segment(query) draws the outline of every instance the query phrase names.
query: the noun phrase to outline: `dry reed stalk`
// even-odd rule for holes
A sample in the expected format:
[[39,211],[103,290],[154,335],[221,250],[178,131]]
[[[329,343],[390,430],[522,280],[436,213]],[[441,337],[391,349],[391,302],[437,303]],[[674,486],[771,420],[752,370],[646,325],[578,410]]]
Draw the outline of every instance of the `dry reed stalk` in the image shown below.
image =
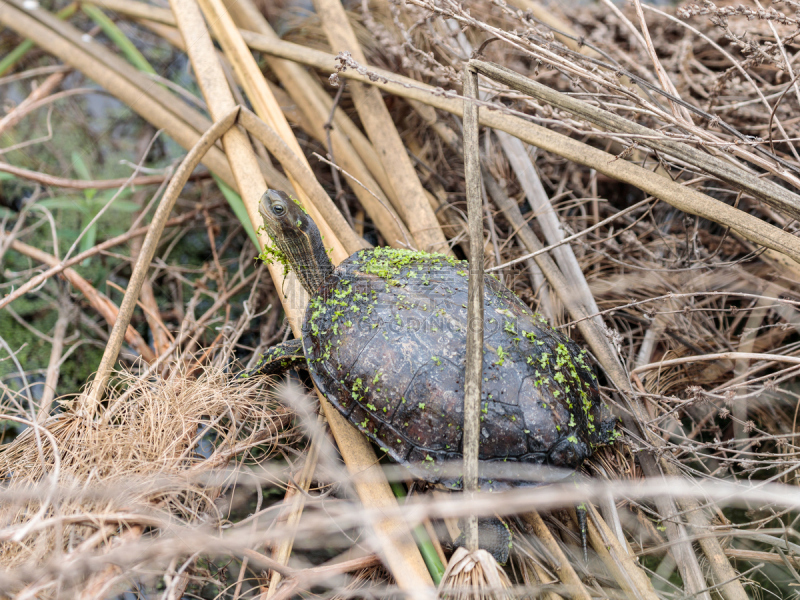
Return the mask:
[[[547,574],[543,568],[538,564],[535,563],[531,566],[534,572],[540,583],[545,583],[548,579]],[[555,592],[547,591],[541,596],[542,600],[563,600],[561,596]]]
[[567,111],[596,125],[610,131],[641,136],[641,143],[700,169],[750,194],[782,212],[797,218],[800,214],[800,196],[773,182],[753,175],[739,165],[700,151],[684,143],[672,140],[654,130],[559,92],[498,65],[484,61],[475,60],[471,62],[479,72],[548,104]]
[[800,568],[800,559],[788,557],[788,556],[761,551],[745,550],[727,547],[725,550],[726,555],[732,558],[756,562],[763,562],[783,565],[786,561],[790,561],[794,568]]
[[581,37],[579,33],[575,31],[569,23],[563,19],[561,10],[554,10],[562,7],[546,7],[533,0],[510,0],[508,3],[524,11],[528,11],[532,14],[534,18],[543,23],[552,30],[556,39],[567,47],[576,52],[580,52],[589,56],[599,56],[594,50],[585,45],[580,44],[577,40]]
[[[629,546],[623,546],[593,506],[589,504],[587,508],[590,517],[587,521],[587,532],[591,546],[599,556],[609,571],[623,590],[633,598],[640,600],[659,600],[650,580],[644,571],[640,567],[632,550]],[[572,511],[573,522],[577,525],[578,521],[574,512]],[[711,600],[701,593],[700,597],[706,600]]]
[[[320,142],[325,140],[324,128],[333,107],[333,102],[324,92],[321,85],[300,65],[295,62],[267,57],[267,62],[299,109],[309,121],[312,135]],[[383,193],[368,181],[370,177],[363,162],[354,160],[350,156],[356,154],[347,133],[342,134],[336,126],[330,130],[331,140],[337,161],[376,194]],[[240,28],[250,30],[274,39],[279,39],[263,15],[250,0],[237,0],[228,9]],[[386,208],[375,204],[372,195],[364,193],[360,186],[353,186],[353,190],[359,198],[365,209],[375,222],[377,228],[389,231],[396,227],[393,219],[386,219]],[[350,119],[337,109],[338,117],[352,126]],[[392,244],[396,236],[390,233],[387,238]],[[374,157],[374,149],[367,154]]]
[[332,576],[344,573],[372,568],[381,566],[381,560],[375,555],[370,555],[364,557],[341,561],[337,558],[319,566],[288,573],[284,575],[285,582],[276,598],[278,600],[291,598],[300,592],[308,590],[321,581]]
[[[406,228],[397,222],[399,218],[393,208],[398,202],[380,161],[372,145],[345,114],[337,108],[334,114],[334,126],[330,133],[336,159],[348,173],[352,174],[367,190],[356,184],[351,187],[385,239],[392,245],[405,241],[409,234]],[[332,101],[319,84],[299,65],[291,61],[277,59],[267,56],[269,64],[291,96],[308,120],[311,134],[321,142],[325,141],[324,127],[333,106]],[[170,11],[142,3],[128,0],[97,0],[96,4],[128,16],[142,20],[144,24],[176,46],[185,49],[185,45],[178,42],[172,32],[156,24],[175,25],[175,19]],[[233,3],[227,7],[245,35],[247,29],[279,41],[274,32],[262,15],[249,1]],[[377,198],[367,191],[373,192]]]
[[[703,513],[699,502],[693,498],[678,498],[678,505],[684,512],[687,521],[696,534],[700,536],[698,542],[705,556],[708,560],[713,574],[716,585],[725,600],[745,600],[749,597],[740,580],[741,575],[735,570],[726,556],[718,538],[714,536],[707,536],[703,535],[708,528],[709,522],[707,516]],[[672,467],[666,474],[670,475],[676,473],[676,469]]]
[[[179,144],[187,150],[193,146],[200,137],[200,133],[181,119],[175,117],[174,113],[146,94],[122,75],[96,60],[94,56],[82,49],[85,43],[78,46],[42,24],[11,3],[3,3],[0,7],[0,22],[21,35],[30,38],[43,49],[91,78],[157,128],[163,129]],[[217,148],[212,148],[204,158],[204,164],[230,186],[235,188],[235,181],[224,154]],[[183,105],[183,111],[192,110]],[[133,68],[126,64],[126,70]],[[42,12],[42,8],[34,12]],[[211,123],[207,123],[205,130]]]
[[[401,139],[379,92],[371,87],[352,83],[351,92],[362,122],[376,152],[379,156],[399,202],[395,208],[402,217],[418,247],[428,251],[449,252],[449,247],[417,176]],[[367,62],[339,0],[315,0],[315,6],[332,47],[348,51],[362,63]]]
[[50,413],[55,396],[59,378],[66,333],[74,314],[74,308],[65,293],[58,304],[58,316],[53,331],[51,352],[43,391],[36,419],[38,423],[42,424]]
[[[317,394],[341,454],[355,481],[354,485],[363,504],[367,507],[396,506],[396,501],[382,471],[378,468],[374,452],[366,439],[335,410],[317,390]],[[198,8],[192,0],[173,0],[173,11],[184,39],[191,39],[195,42],[187,48],[199,84],[213,117],[234,108],[234,100],[215,54],[212,41]],[[400,587],[414,593],[420,593],[431,581],[423,560],[405,523],[395,520],[386,519],[372,524],[383,555]],[[258,202],[265,188],[254,154],[244,134],[236,129],[230,129],[222,139],[243,199],[252,223],[259,223]],[[291,326],[297,337],[301,336],[303,313],[307,300],[299,285],[290,285],[282,299]],[[272,264],[269,268],[277,289],[283,289],[283,265]],[[262,231],[260,240],[263,245],[269,241]],[[327,240],[337,244],[339,240]]]
[[[362,180],[357,177],[356,188],[363,186],[379,195],[379,202],[391,218],[401,222],[397,227],[402,235],[389,243],[399,247],[408,247],[414,245],[409,242],[411,234],[393,207],[404,203],[394,190],[379,155],[370,141],[338,106],[333,112],[333,124],[342,131],[356,153],[352,158],[358,158],[367,168],[366,179]],[[435,212],[441,228],[449,226],[458,232],[466,229],[466,224],[453,218],[451,210],[440,210],[445,204],[426,189],[423,190],[431,208]],[[331,101],[320,85],[309,90],[317,96],[319,101],[332,105]],[[353,173],[345,173],[350,177]],[[336,155],[338,161],[340,155]],[[467,248],[464,254],[468,254]]]
[[[155,355],[158,356],[164,353],[170,345],[171,334],[168,327],[164,323],[161,317],[161,311],[158,305],[152,284],[146,276],[142,283],[140,295],[140,302],[144,315],[153,338],[153,347]],[[141,238],[133,238],[131,245],[131,257],[135,262],[142,249],[143,242]]]
[[[549,245],[559,244],[565,237],[564,228],[547,194],[525,146],[521,140],[505,132],[495,131],[507,160],[524,190],[529,203],[535,213],[537,223],[542,230]],[[576,296],[588,314],[594,314],[599,312],[578,261],[570,245],[560,245],[552,251],[553,257],[570,287],[569,293]],[[593,317],[596,326],[602,327],[602,318]]]
[[[480,407],[484,345],[483,315],[484,311],[484,236],[478,122],[478,89],[477,74],[465,64],[464,71],[464,162],[470,242],[469,281],[467,315],[468,326],[467,335],[463,425],[463,486],[465,497],[471,500],[479,485]],[[440,597],[475,598],[504,598],[503,590],[510,586],[510,581],[492,556],[484,550],[479,549],[478,517],[472,513],[466,518],[465,548],[456,548],[442,578],[439,590]]]
[[[199,0],[199,4],[222,47],[247,95],[254,107],[256,114],[276,132],[278,136],[301,163],[310,170],[308,163],[284,115],[269,88],[249,49],[243,41],[239,32],[221,0]],[[300,179],[295,178],[290,171],[289,178],[301,204],[305,207],[332,248],[332,260],[338,264],[353,252],[345,249],[341,242],[350,240],[356,245],[355,236],[337,210],[327,212],[327,219],[323,218],[317,203],[306,194]]]
[[[787,273],[789,277],[796,281],[800,279],[800,266],[792,260],[784,255],[776,251],[769,248],[764,248],[762,255],[762,259],[770,265],[774,271]],[[737,236],[742,242],[747,243],[741,236]]]
[[176,22],[172,10],[138,1],[136,2],[129,2],[126,0],[97,0],[91,3],[91,4],[137,19],[144,19],[175,26]]
[[634,0],[634,4],[641,29],[641,37],[645,43],[646,48],[652,62],[657,77],[663,89],[673,96],[669,100],[672,112],[677,120],[689,125],[693,125],[692,117],[687,107],[675,100],[682,100],[674,84],[667,74],[655,50],[644,15],[640,0]]
[[[464,164],[470,243],[467,319],[469,326],[467,330],[464,390],[463,429],[463,484],[465,493],[470,500],[479,487],[480,405],[483,374],[484,334],[483,326],[484,310],[484,235],[478,124],[478,75],[466,65],[463,72],[464,90]],[[476,515],[470,515],[467,521],[465,533],[466,548],[473,553],[479,549],[478,530],[478,520]]]
[[[653,177],[650,171],[571,138],[513,116],[489,110],[482,112],[480,118],[481,125],[504,131],[530,144],[579,164],[593,169],[616,180],[628,183],[684,212],[701,217],[730,228],[749,240],[777,251],[800,263],[800,244],[795,237],[751,215],[701,193],[661,177]],[[349,67],[340,76],[371,85],[402,97],[413,99],[459,116],[463,116],[461,102],[436,94],[433,87],[378,68],[370,68],[368,73],[375,74],[376,79]],[[332,55],[288,42],[267,40],[253,32],[242,32],[250,47],[279,57],[297,61],[324,70],[330,70]]]
[[[348,423],[324,398],[320,397],[330,427],[362,504],[367,508],[380,509],[397,508],[397,501],[392,492],[385,475],[378,465],[374,452],[367,439]],[[399,586],[415,597],[424,597],[433,582],[406,522],[398,519],[388,518],[371,524],[377,534],[381,553]]]
[[566,591],[572,600],[591,600],[591,596],[584,586],[582,582],[538,513],[533,511],[522,514],[521,519],[530,526],[533,532],[544,547],[550,554],[555,562],[553,566],[554,571],[563,584]]
[[[325,436],[325,420],[321,413],[317,418],[317,423],[301,473],[288,488],[283,501],[285,507],[278,519],[279,522],[284,520],[290,528],[296,526],[302,515],[306,495],[311,485],[318,460],[318,456],[322,440],[321,436]],[[294,541],[294,536],[288,536],[277,546],[273,549],[272,558],[278,563],[284,565],[288,564]],[[282,573],[273,569],[267,590],[263,590],[261,598],[267,600],[275,595],[282,578]]]

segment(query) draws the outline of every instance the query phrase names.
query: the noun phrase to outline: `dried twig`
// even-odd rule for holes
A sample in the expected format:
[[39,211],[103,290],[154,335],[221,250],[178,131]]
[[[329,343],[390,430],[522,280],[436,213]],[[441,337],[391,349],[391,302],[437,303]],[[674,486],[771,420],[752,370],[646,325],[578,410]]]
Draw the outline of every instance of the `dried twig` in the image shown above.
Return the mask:
[[[73,269],[63,267],[60,261],[55,257],[34,247],[17,240],[11,240],[10,248],[41,263],[60,269],[64,277],[84,295],[96,311],[101,314],[109,325],[115,325],[119,320],[119,310],[108,297],[101,293]],[[147,362],[152,362],[155,358],[153,352],[139,333],[126,322],[124,327],[120,324],[119,333],[119,348],[125,339],[141,356]]]
[[[138,186],[160,184],[170,177],[170,174],[158,175],[147,175],[130,178],[124,178],[100,180],[76,180],[53,176],[43,173],[26,169],[5,163],[0,163],[0,172],[4,172],[51,187],[57,187],[84,190],[95,189],[100,190],[117,188],[125,184],[133,187]],[[209,178],[209,173],[197,173],[190,176],[190,182]]]
[[125,295],[107,345],[91,387],[82,401],[84,410],[92,416],[102,399],[104,389],[117,358],[122,343],[123,335],[127,328],[139,295],[140,290],[165,225],[179,194],[188,180],[189,176],[205,154],[234,123],[238,114],[238,106],[225,115],[203,135],[176,172],[161,200],[152,220],[127,287]]
[[[481,190],[478,120],[478,107],[476,103],[478,90],[478,74],[466,65],[464,74],[465,90],[464,123],[464,156],[470,240],[470,260],[467,317],[468,321],[464,391],[463,455],[464,459],[464,491],[471,496],[478,488],[478,467],[480,436],[480,406],[483,371],[484,342],[483,337],[484,250],[483,225],[483,204]],[[465,539],[467,549],[472,552],[478,551],[478,517],[473,515],[468,518]]]

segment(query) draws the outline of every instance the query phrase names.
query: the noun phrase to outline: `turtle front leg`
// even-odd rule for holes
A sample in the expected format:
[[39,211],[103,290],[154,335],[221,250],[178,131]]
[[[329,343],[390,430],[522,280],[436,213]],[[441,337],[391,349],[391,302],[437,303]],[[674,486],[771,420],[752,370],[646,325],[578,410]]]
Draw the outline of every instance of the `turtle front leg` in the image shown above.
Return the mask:
[[306,364],[306,360],[302,346],[302,340],[298,339],[292,339],[272,347],[265,352],[260,358],[255,367],[241,373],[240,377],[248,377],[256,375],[273,375],[280,374],[292,368],[302,366]]

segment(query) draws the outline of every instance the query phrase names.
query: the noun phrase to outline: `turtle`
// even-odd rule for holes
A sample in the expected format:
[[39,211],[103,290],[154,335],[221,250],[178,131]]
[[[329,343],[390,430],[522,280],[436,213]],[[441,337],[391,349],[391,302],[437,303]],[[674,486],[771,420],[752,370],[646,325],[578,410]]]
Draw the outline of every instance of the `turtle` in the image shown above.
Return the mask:
[[[300,339],[291,339],[268,350],[251,373],[276,374],[302,366],[330,403],[393,460],[407,466],[417,478],[452,489],[461,489],[461,479],[443,467],[448,461],[461,461],[469,264],[450,255],[384,247],[359,250],[334,268],[317,227],[303,207],[284,192],[270,189],[262,197],[258,208],[273,246],[261,256],[277,258],[294,271],[310,297]],[[577,470],[597,446],[609,443],[617,436],[615,418],[600,398],[596,376],[585,351],[556,330],[491,275],[484,276],[484,347],[479,456],[483,463],[518,462]],[[480,489],[495,490],[519,483],[483,478]],[[509,543],[501,541],[487,548],[502,563],[507,556]]]

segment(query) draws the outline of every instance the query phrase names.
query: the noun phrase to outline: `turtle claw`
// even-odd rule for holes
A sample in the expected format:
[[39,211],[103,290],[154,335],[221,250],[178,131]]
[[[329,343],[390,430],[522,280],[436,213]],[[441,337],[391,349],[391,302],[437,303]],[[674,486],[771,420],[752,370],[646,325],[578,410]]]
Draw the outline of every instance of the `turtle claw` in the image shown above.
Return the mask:
[[290,369],[304,365],[306,361],[302,346],[302,340],[298,339],[291,339],[268,349],[261,357],[256,365],[252,368],[241,373],[239,376],[244,378],[259,375],[276,375],[284,373]]
[[576,507],[576,514],[580,531],[581,542],[583,551],[584,561],[588,563],[587,527],[587,509],[583,503]]

